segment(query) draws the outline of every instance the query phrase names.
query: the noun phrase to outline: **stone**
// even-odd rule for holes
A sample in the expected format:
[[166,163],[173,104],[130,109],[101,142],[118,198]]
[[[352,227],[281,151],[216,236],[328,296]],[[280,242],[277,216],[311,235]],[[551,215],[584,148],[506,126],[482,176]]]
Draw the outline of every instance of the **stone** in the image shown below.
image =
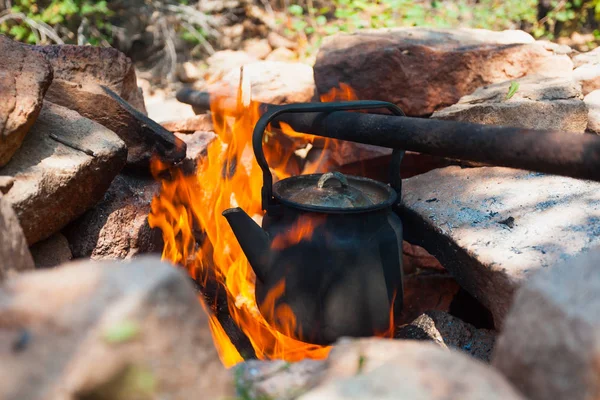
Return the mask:
[[595,90],[600,89],[600,64],[585,64],[578,67],[573,71],[573,79],[581,84],[582,88],[582,93],[585,95]]
[[208,67],[206,75],[212,82],[220,79],[232,70],[239,70],[240,67],[257,61],[257,58],[243,51],[223,50],[215,53],[206,60]]
[[298,46],[298,44],[275,32],[271,31],[267,36],[267,39],[270,45],[274,49],[281,48],[296,49]]
[[394,324],[398,326],[410,323],[426,311],[435,310],[449,312],[452,303],[460,288],[455,279],[446,272],[428,271],[424,273],[413,273],[404,276],[404,295],[402,312],[395,316]]
[[[587,124],[587,108],[584,102],[580,85],[572,80],[565,78],[552,78],[537,76],[529,76],[512,81],[499,83],[479,88],[472,94],[462,97],[458,103],[433,113],[432,118],[493,125],[511,126],[531,129],[554,130],[581,133],[585,131]],[[506,99],[511,82],[515,82],[519,84],[517,91],[511,98]]]
[[267,39],[249,39],[244,42],[243,48],[244,52],[257,59],[265,59],[273,50]]
[[588,109],[588,118],[587,131],[596,134],[600,134],[600,90],[594,90],[588,94],[584,97],[584,101]]
[[194,62],[187,61],[182,64],[179,64],[177,68],[177,76],[181,82],[186,83],[193,83],[201,79],[203,74],[201,70]]
[[[2,175],[14,177],[14,185],[4,197],[12,206],[19,219],[29,245],[49,237],[92,207],[101,199],[114,177],[118,174],[125,164],[127,153],[125,145],[116,134],[101,125],[83,117],[76,112],[46,101],[41,112],[20,150],[2,170]],[[93,152],[93,156],[85,152]]]
[[[297,63],[290,63],[271,61],[259,61],[245,65],[243,71],[244,79],[250,81],[252,100],[272,104],[283,104],[309,102],[314,99],[316,92],[312,67],[308,65]],[[240,80],[240,69],[232,69],[220,81],[207,85],[205,90],[212,94],[226,97],[235,98]]]
[[5,282],[0,291],[0,371],[3,378],[0,383],[0,399],[149,399],[162,398],[179,399],[204,398],[217,399],[233,395],[233,378],[221,363],[213,342],[207,317],[186,274],[156,257],[145,257],[130,263],[114,263],[74,262],[66,266],[19,275]]
[[495,32],[478,29],[459,29],[395,28],[378,30],[366,30],[351,34],[338,34],[325,38],[318,54],[314,69],[315,82],[319,93],[326,93],[343,82],[353,88],[360,99],[372,99],[388,101],[398,105],[408,116],[427,116],[435,111],[456,103],[462,97],[484,85],[516,79],[529,74],[539,74],[547,76],[569,76],[574,66],[568,55],[559,54],[534,40],[529,34],[521,31],[509,31]]
[[24,235],[18,220],[9,202],[0,195],[0,283],[8,276],[16,272],[20,272],[34,269],[35,267],[33,259],[27,246],[27,242]]
[[60,233],[57,233],[46,239],[33,245],[30,249],[36,268],[40,269],[57,267],[73,259],[73,256],[70,249],[68,241],[65,236]]
[[370,338],[357,340],[341,339],[333,348],[327,361],[328,367],[317,387],[298,398],[299,400],[384,399],[461,399],[465,400],[524,399],[508,382],[504,377],[492,368],[456,350],[443,349],[434,344],[416,341]]
[[163,122],[161,125],[166,129],[171,132],[176,133],[180,133],[189,134],[194,133],[198,131],[207,132],[214,130],[212,118],[209,114],[200,114],[186,119]]
[[75,258],[89,258],[96,260],[128,259],[147,253],[161,253],[163,246],[162,236],[159,229],[151,229],[147,221],[151,208],[151,201],[158,193],[160,189],[160,184],[151,178],[125,174],[120,174],[113,181],[100,202],[82,216],[68,225],[63,231],[68,240],[72,252]]
[[293,62],[297,60],[298,56],[294,51],[289,49],[285,47],[281,47],[272,51],[265,59],[269,61],[289,62]]
[[403,240],[403,269],[405,274],[411,274],[423,270],[432,270],[442,272],[446,271],[439,261],[426,250],[419,246],[411,244]]
[[[54,70],[54,84],[63,85],[63,81],[79,85],[97,84],[106,86],[116,93],[140,112],[147,115],[142,91],[138,88],[135,68],[131,60],[117,49],[110,47],[64,45],[49,45],[47,46],[31,46],[34,50],[46,56]],[[60,102],[62,91],[59,91],[54,97],[53,102],[60,105],[69,106]],[[49,94],[52,94],[56,85],[51,85]]]
[[459,284],[493,314],[495,328],[501,328],[516,291],[533,272],[580,253],[600,242],[600,183],[500,167],[466,168],[452,166],[442,169],[438,169],[404,180],[401,213],[405,228],[404,239],[425,248],[452,274]]
[[600,64],[600,46],[588,52],[578,53],[572,53],[572,59],[575,69],[585,64]]
[[14,184],[14,178],[9,176],[0,176],[0,194],[5,194],[11,189]]
[[234,370],[238,395],[248,399],[265,399],[292,400],[311,389],[318,383],[319,377],[325,370],[326,364],[324,360],[316,360],[307,359],[292,363],[281,360],[266,361],[250,360],[236,366]]
[[493,331],[485,329],[477,329],[473,326],[445,312],[433,310],[434,311],[428,311],[420,316],[411,323],[400,328],[395,334],[395,338],[410,340],[424,340],[431,341],[444,348],[453,348],[464,352],[484,362],[490,362],[490,360],[497,334]]
[[20,147],[25,137],[38,116],[42,106],[44,96],[51,83],[53,75],[52,68],[47,60],[42,56],[32,51],[26,46],[16,42],[0,34],[0,52],[3,56],[0,60],[0,93],[3,98],[0,104],[0,167],[6,165],[13,155]]
[[148,99],[147,104],[148,114],[151,119],[157,122],[162,123],[175,120],[182,120],[193,117],[195,114],[192,107],[190,105],[179,102],[175,97],[165,96],[154,96]]
[[600,248],[596,247],[584,254],[557,263],[537,273],[521,286],[506,320],[504,329],[498,339],[492,363],[517,388],[530,399],[582,400],[600,398],[600,367],[598,363],[600,348],[600,299],[597,294],[600,289],[600,276],[597,269],[600,264]]
[[186,143],[187,147],[187,151],[186,160],[196,166],[201,159],[207,155],[208,146],[217,138],[217,135],[213,132],[198,131],[192,134],[185,134],[175,133],[176,136]]
[[185,144],[179,140],[171,133],[138,111],[108,88],[94,83],[79,84],[64,80],[59,82],[55,80],[47,96],[48,100],[64,106],[78,112],[83,116],[99,123],[116,133],[125,143],[127,147],[127,163],[130,168],[145,172],[149,171],[150,161],[154,155],[159,155],[165,162],[179,162],[185,157]]

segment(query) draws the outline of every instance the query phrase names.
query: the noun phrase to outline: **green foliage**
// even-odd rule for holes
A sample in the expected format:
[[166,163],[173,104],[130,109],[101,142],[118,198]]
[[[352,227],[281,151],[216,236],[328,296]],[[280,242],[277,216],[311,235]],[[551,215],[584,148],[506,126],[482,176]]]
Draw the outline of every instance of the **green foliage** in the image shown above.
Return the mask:
[[112,14],[107,1],[79,0],[14,0],[12,6],[0,26],[0,33],[8,35],[19,41],[30,43],[39,43],[47,30],[53,29],[64,34],[56,34],[67,43],[77,43],[77,33],[84,24],[93,28],[83,38],[85,43],[96,45],[102,42],[111,42],[111,26],[105,22]]
[[137,323],[130,321],[125,320],[113,325],[106,329],[104,333],[104,340],[111,344],[116,344],[126,342],[131,340],[137,337],[140,333],[140,329]]
[[[498,30],[519,28],[522,23],[533,25],[536,21],[536,12],[537,0],[480,0],[476,2],[469,0],[457,0],[451,1],[433,0],[427,3],[420,0],[380,0],[376,1],[358,0],[332,0],[327,7],[309,9],[296,4],[288,8],[289,15],[292,20],[290,33],[329,35],[339,32],[349,32],[366,28],[382,28],[414,26],[444,28],[458,27],[456,26]],[[312,24],[306,17],[311,15],[315,16]]]
[[507,100],[513,97],[514,95],[518,90],[520,85],[518,82],[512,81],[510,85],[509,89],[505,98]]

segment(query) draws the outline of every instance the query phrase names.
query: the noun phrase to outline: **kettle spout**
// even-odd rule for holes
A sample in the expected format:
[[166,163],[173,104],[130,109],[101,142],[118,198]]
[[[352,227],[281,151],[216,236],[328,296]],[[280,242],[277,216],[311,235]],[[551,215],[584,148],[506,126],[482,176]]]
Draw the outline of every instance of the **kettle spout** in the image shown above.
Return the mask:
[[238,207],[225,210],[222,214],[227,220],[243,251],[248,259],[251,266],[255,273],[258,280],[264,283],[269,271],[271,254],[270,241],[268,234],[244,211]]

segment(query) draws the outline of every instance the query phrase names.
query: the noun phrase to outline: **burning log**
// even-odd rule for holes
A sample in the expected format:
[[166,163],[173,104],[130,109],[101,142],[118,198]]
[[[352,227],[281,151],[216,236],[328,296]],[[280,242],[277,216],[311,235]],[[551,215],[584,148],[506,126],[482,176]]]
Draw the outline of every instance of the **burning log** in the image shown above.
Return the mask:
[[[496,166],[508,167],[589,180],[600,181],[600,137],[556,131],[535,130],[503,126],[484,125],[461,122],[341,111],[326,113],[312,111],[317,103],[306,103],[302,113],[287,114],[276,118],[277,122],[285,122],[296,131],[336,139],[391,148],[396,148],[466,161],[480,162]],[[181,101],[202,108],[210,104],[210,94],[185,89],[179,92],[177,98]],[[265,112],[277,113],[277,106],[264,104],[260,106]]]

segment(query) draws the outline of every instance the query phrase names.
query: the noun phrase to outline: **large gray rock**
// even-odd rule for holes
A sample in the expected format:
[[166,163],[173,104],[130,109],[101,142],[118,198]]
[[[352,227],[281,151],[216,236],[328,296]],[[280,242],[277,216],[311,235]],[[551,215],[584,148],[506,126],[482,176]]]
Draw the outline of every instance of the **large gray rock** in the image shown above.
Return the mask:
[[508,99],[506,97],[512,82],[504,82],[482,87],[478,89],[473,93],[461,98],[457,104],[433,113],[432,118],[493,125],[511,126],[532,129],[542,129],[572,132],[584,132],[587,126],[587,108],[584,102],[580,84],[568,78],[551,78],[539,76],[529,76],[513,81],[520,85],[515,94]]
[[487,329],[477,329],[473,326],[445,312],[433,310],[423,314],[409,324],[404,326],[397,330],[395,337],[399,339],[424,340],[433,342],[444,348],[453,348],[464,352],[476,358],[486,362],[490,361],[496,338],[495,332]]
[[337,343],[331,352],[327,362],[328,367],[317,387],[299,398],[300,400],[385,399],[412,399],[416,400],[457,399],[471,400],[480,399],[524,399],[507,381],[503,376],[490,367],[470,357],[455,350],[445,350],[434,344],[414,341],[379,339],[373,338],[360,340],[343,340]]
[[318,54],[314,69],[315,80],[319,94],[325,94],[341,83],[347,84],[355,90],[358,98],[383,100],[395,103],[411,116],[424,116],[455,103],[463,96],[484,85],[515,79],[535,73],[551,76],[566,76],[571,74],[573,65],[568,55],[555,53],[554,49],[542,43],[536,43],[533,37],[521,31],[510,31],[496,32],[473,29],[458,29],[399,28],[395,29],[361,31],[353,34],[339,34],[326,38]]
[[161,262],[158,257],[140,259],[130,264],[80,262],[54,269],[19,275],[5,282],[0,291],[0,398],[8,400],[111,399],[115,400],[138,399],[190,399],[197,398],[218,399],[233,395],[233,380],[230,372],[223,367],[213,343],[207,317],[187,276],[173,266]]
[[[47,238],[61,229],[68,223],[81,215],[100,200],[113,179],[125,165],[127,150],[124,143],[113,132],[98,124],[81,116],[76,112],[45,101],[43,109],[19,151],[2,170],[2,175],[14,177],[14,185],[4,197],[11,204],[18,217],[29,245]],[[72,146],[93,152],[93,156]]]
[[518,388],[531,400],[553,399],[560,400],[579,400],[600,398],[600,329],[600,276],[598,268],[600,264],[600,247],[581,256],[558,263],[532,276],[519,290],[507,319],[493,356],[493,364]]
[[4,280],[9,273],[30,270],[35,267],[19,222],[10,204],[0,195],[0,282]]
[[496,328],[501,326],[511,304],[516,290],[531,273],[583,252],[600,241],[600,184],[592,182],[505,168],[490,167],[466,169],[449,167],[436,170],[405,180],[403,186],[403,218],[406,240],[422,246],[438,259],[445,268],[449,270],[460,284],[492,312]]
[[0,35],[0,83],[0,94],[3,98],[0,102],[0,167],[4,166],[19,148],[29,130],[35,121],[42,107],[43,99],[46,92],[51,83],[53,75],[51,66],[45,58],[27,47],[4,36]]

